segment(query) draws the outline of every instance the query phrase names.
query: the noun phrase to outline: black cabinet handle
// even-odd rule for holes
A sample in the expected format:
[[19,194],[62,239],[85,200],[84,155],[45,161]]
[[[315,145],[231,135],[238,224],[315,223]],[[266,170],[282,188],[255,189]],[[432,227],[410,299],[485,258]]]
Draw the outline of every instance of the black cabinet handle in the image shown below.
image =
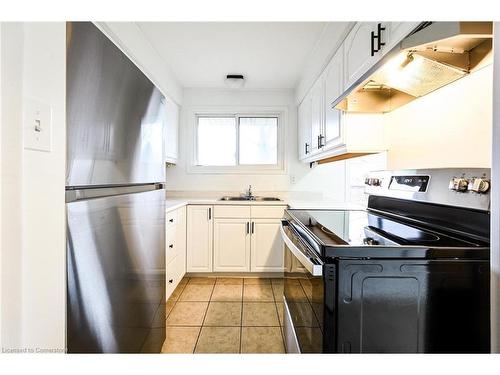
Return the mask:
[[208,220],[211,220],[211,208],[209,208],[208,211]]
[[174,246],[173,244],[170,244],[169,247],[170,248],[172,249]]
[[385,46],[385,42],[382,42],[382,31],[385,31],[386,29],[384,26],[383,28],[381,23],[378,23],[377,28],[377,39],[378,43],[377,52],[381,50],[382,46]]
[[[386,30],[385,26],[384,28],[381,23],[377,23],[377,33],[376,35],[374,31],[371,31],[371,56],[374,56],[375,53],[380,51],[383,45],[384,47],[386,42],[382,42],[382,31]],[[375,39],[377,39],[377,46],[375,49]]]
[[249,229],[250,226],[250,224],[248,221],[246,224],[246,232],[248,235],[250,231],[250,227]]
[[169,222],[173,223],[174,221],[174,219],[172,218],[168,220],[170,221]]
[[173,283],[173,279],[169,279],[168,281],[169,283]]
[[325,136],[321,134],[319,135],[318,136],[317,142],[318,148],[319,149],[321,148],[324,147],[323,140],[325,137]]
[[305,146],[305,154],[307,155],[309,152],[309,145],[306,141]]
[[371,31],[371,56],[375,56],[374,55],[376,51],[375,50],[375,36],[374,31]]
[[252,222],[251,227],[251,232],[253,235],[254,231],[254,222]]

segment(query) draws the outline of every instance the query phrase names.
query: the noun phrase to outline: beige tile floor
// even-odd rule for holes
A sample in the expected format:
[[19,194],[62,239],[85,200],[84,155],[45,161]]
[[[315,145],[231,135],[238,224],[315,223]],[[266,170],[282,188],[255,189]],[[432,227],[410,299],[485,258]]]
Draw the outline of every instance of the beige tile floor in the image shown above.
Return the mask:
[[282,331],[283,303],[282,304],[283,279],[275,279],[205,277],[200,278],[183,278],[166,305],[166,338],[162,352],[167,353],[284,353],[284,347]]

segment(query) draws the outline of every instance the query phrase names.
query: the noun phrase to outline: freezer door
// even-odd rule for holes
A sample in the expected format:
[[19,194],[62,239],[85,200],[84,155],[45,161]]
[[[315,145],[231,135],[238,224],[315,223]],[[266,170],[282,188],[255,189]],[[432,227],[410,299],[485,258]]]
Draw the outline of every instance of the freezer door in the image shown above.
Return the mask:
[[165,336],[165,238],[164,189],[146,192],[83,200],[67,204],[67,348],[69,353],[121,353],[160,352]]
[[164,154],[164,132],[166,120],[165,98],[153,84],[108,38],[91,23],[87,22],[68,23],[67,75],[67,163],[66,186],[108,185],[113,184],[122,185],[165,181]]

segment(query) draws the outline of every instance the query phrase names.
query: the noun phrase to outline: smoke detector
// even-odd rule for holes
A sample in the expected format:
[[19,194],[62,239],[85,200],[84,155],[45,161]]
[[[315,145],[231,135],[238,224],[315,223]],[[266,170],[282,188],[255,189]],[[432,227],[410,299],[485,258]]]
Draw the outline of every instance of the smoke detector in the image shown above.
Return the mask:
[[243,87],[245,83],[245,79],[243,75],[239,74],[228,74],[226,77],[225,81],[227,86],[231,88],[241,88]]

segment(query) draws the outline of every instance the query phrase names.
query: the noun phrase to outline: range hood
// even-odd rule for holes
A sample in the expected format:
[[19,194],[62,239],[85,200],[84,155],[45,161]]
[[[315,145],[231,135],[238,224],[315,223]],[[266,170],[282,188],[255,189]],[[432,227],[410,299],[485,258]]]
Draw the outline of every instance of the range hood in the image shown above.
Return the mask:
[[421,24],[415,31],[403,40],[345,92],[339,99],[332,103],[332,107],[348,112],[372,112],[380,113],[389,112],[415,99],[431,92],[459,79],[472,72],[492,62],[492,47],[493,27],[492,22],[427,22]]

